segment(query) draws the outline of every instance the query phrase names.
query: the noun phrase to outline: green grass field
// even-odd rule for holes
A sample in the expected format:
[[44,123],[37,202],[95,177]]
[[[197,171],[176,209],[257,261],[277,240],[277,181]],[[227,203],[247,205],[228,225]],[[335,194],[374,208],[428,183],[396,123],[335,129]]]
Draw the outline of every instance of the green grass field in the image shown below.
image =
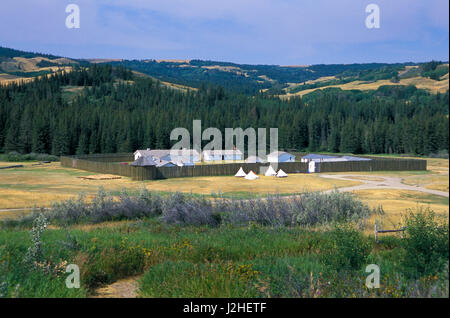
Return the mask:
[[[141,297],[441,297],[448,296],[448,279],[440,274],[423,275],[418,278],[407,278],[401,261],[404,251],[400,237],[385,237],[376,245],[370,236],[342,237],[336,241],[336,231],[329,227],[322,227],[320,231],[301,227],[275,228],[253,225],[242,227],[226,226],[215,228],[205,226],[197,227],[183,227],[164,224],[155,219],[145,219],[138,221],[111,222],[94,226],[75,225],[65,229],[53,227],[44,231],[42,238],[42,264],[52,264],[55,269],[60,264],[79,264],[81,273],[81,289],[69,289],[65,287],[65,273],[55,270],[49,274],[40,269],[28,271],[22,264],[28,247],[32,245],[28,231],[22,230],[0,230],[0,286],[3,281],[3,295],[9,297],[82,297],[95,296],[98,289],[123,278],[136,277],[136,296]],[[380,288],[371,290],[365,287],[365,265],[375,263],[382,268]],[[356,261],[355,266],[345,266],[354,256]],[[345,248],[351,243],[351,250]]]

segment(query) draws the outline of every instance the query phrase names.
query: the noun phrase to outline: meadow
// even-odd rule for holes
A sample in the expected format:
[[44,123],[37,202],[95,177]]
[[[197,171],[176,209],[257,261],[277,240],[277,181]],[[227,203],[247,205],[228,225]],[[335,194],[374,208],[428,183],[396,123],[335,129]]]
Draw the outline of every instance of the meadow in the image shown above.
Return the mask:
[[338,187],[357,185],[358,181],[325,180],[316,175],[296,174],[284,179],[276,179],[272,177],[262,177],[254,182],[231,176],[215,177],[179,178],[160,180],[152,180],[141,182],[133,181],[129,178],[124,177],[112,180],[87,180],[79,177],[100,175],[99,174],[68,168],[62,168],[58,162],[36,166],[31,162],[0,162],[3,166],[22,164],[24,168],[5,169],[0,171],[0,209],[23,208],[31,208],[35,205],[39,207],[48,207],[53,202],[76,197],[81,191],[88,196],[95,194],[100,186],[110,192],[120,192],[124,187],[128,190],[137,190],[144,186],[149,190],[157,192],[181,192],[208,195],[212,193],[220,193],[231,196],[248,197],[263,195],[270,193],[289,194],[307,191],[329,190]]
[[[42,214],[37,212],[33,218],[27,218],[15,223],[2,223],[0,234],[0,297],[101,297],[104,290],[109,290],[109,296],[122,296],[111,291],[111,283],[124,280],[137,288],[126,295],[141,297],[448,297],[448,223],[437,222],[430,210],[411,211],[403,221],[409,227],[405,238],[394,236],[381,237],[378,243],[360,231],[368,214],[379,214],[383,211],[371,210],[349,194],[310,194],[289,205],[285,201],[257,200],[247,204],[226,200],[212,208],[209,202],[189,195],[175,194],[168,198],[160,198],[149,193],[135,197],[122,197],[120,204],[99,193],[100,198],[94,206],[68,202]],[[80,265],[81,289],[68,289],[65,285],[65,267],[68,263]],[[365,286],[367,264],[377,264],[381,267],[380,289],[370,289]],[[320,213],[317,219],[316,211],[321,207],[334,213]]]
[[[286,179],[261,176],[259,180],[251,181],[231,176],[186,178],[177,178],[162,180],[153,180],[137,182],[125,177],[111,180],[100,180],[103,175],[79,170],[61,167],[57,161],[49,164],[38,165],[34,162],[0,162],[0,166],[23,164],[24,168],[0,169],[0,219],[16,217],[29,212],[34,206],[41,207],[50,207],[52,203],[77,197],[79,193],[84,193],[89,200],[97,193],[99,187],[103,187],[106,191],[118,195],[124,188],[129,192],[137,192],[143,187],[153,192],[165,194],[175,192],[189,193],[209,196],[213,193],[243,199],[260,197],[269,194],[290,195],[307,191],[325,191],[339,188],[359,185],[368,178],[375,180],[379,177],[389,176],[402,178],[403,183],[409,185],[416,185],[430,189],[448,191],[448,183],[449,159],[427,158],[428,171],[362,172],[355,172],[350,174],[354,177],[351,181],[322,178],[319,174],[292,174]],[[381,205],[386,212],[384,216],[371,217],[366,232],[370,232],[375,221],[387,229],[395,227],[407,209],[414,209],[420,206],[432,208],[439,216],[447,216],[449,212],[449,202],[447,198],[431,194],[395,189],[368,189],[353,192],[359,199],[373,208]],[[80,177],[97,177],[99,180],[87,180]]]

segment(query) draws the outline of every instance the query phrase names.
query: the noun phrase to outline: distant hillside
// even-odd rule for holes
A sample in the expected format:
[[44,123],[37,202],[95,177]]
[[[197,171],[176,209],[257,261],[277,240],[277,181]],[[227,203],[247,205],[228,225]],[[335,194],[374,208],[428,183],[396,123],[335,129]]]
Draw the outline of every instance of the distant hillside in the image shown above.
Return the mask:
[[162,85],[178,90],[184,91],[188,90],[205,89],[209,86],[220,86],[226,91],[251,95],[262,94],[289,98],[293,96],[303,96],[310,93],[327,88],[335,88],[343,90],[359,90],[363,91],[374,90],[386,85],[412,85],[420,89],[426,90],[432,93],[443,93],[447,91],[449,86],[448,63],[437,62],[419,63],[399,63],[395,64],[379,63],[281,66],[277,65],[254,65],[225,62],[194,60],[155,60],[89,59],[79,60],[59,57],[54,55],[26,52],[0,47],[0,84],[12,82],[27,81],[35,77],[53,73],[61,69],[70,70],[74,65],[85,66],[96,64],[108,64],[130,68],[138,77],[147,76],[160,80]]
[[38,76],[44,76],[61,70],[70,71],[73,66],[83,64],[78,61],[71,59],[59,57],[53,55],[27,52],[1,47],[0,48],[0,84],[5,84],[13,82],[27,82]]
[[285,89],[293,85],[316,80],[324,77],[337,76],[344,74],[352,74],[385,68],[402,68],[415,65],[414,63],[394,64],[379,63],[357,64],[344,64],[292,66],[266,65],[253,65],[224,62],[193,60],[122,60],[108,63],[115,65],[121,65],[164,81],[197,88],[203,84],[221,85],[225,90],[248,94],[255,94],[261,92],[265,92],[269,94],[285,94]]
[[407,86],[412,85],[419,89],[423,89],[433,93],[445,93],[449,88],[449,63],[432,62],[415,65],[406,65],[402,66],[396,65],[385,66],[378,69],[367,70],[354,72],[347,71],[334,76],[321,77],[315,80],[311,80],[300,84],[290,83],[279,96],[283,98],[288,98],[294,96],[303,96],[318,90],[330,88],[336,88],[344,90],[358,90],[363,91],[376,90],[383,86],[390,85],[392,86],[401,85]]

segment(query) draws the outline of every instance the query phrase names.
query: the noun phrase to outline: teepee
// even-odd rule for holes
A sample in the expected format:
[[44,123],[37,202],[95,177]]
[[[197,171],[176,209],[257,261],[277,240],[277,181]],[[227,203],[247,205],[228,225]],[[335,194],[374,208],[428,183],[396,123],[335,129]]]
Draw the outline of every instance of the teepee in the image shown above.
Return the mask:
[[286,177],[289,175],[287,174],[281,169],[280,169],[276,175],[276,177],[283,178],[281,177]]
[[240,169],[238,171],[235,175],[235,177],[246,177],[247,175],[244,171],[242,167],[240,167]]
[[276,176],[277,173],[276,172],[272,167],[273,166],[269,166],[269,167],[265,173],[265,176]]
[[250,180],[255,180],[259,178],[259,176],[258,176],[252,171],[250,171],[245,177],[245,179]]

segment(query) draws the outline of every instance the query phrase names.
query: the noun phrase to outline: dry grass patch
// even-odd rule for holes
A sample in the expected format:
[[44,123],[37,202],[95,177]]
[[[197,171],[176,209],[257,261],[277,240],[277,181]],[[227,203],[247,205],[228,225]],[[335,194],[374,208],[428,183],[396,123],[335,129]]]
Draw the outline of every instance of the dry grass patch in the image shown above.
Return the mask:
[[440,191],[449,192],[449,188],[448,179],[447,177],[447,183],[440,183],[430,184],[425,186],[426,189],[436,190]]
[[333,189],[335,187],[344,187],[357,185],[362,183],[355,181],[350,181],[326,179],[320,177],[316,175],[300,174],[289,174],[288,178],[281,178],[260,176],[260,179],[254,180],[248,180],[231,176],[209,177],[181,178],[176,178],[164,180],[158,180],[147,182],[147,189],[155,191],[166,191],[173,192],[177,191],[184,192],[190,192],[202,194],[221,193],[239,194],[240,193],[256,193],[260,194],[273,193],[277,193],[281,194],[302,192],[306,190],[311,191],[317,191]]
[[428,189],[433,189],[443,191],[449,191],[449,179],[448,175],[439,175],[434,174],[430,175],[414,176],[404,178],[402,182],[408,185],[413,185],[427,188]]
[[394,228],[400,224],[404,215],[408,209],[414,209],[420,206],[429,207],[436,212],[438,216],[448,218],[449,212],[449,199],[443,197],[424,193],[420,193],[413,191],[386,189],[377,190],[364,190],[354,191],[358,198],[359,198],[373,208],[377,207],[381,205],[386,213],[384,216],[374,215],[368,220],[365,232],[372,233],[375,220],[380,221],[382,226],[386,229],[390,229]]
[[405,85],[403,86],[413,85],[420,89],[428,90],[432,93],[445,93],[449,88],[449,81],[448,77],[443,77],[443,80],[439,81],[433,80],[429,78],[419,77],[414,77],[405,79],[401,79],[398,83],[394,83],[390,80],[380,80],[372,82],[360,81],[356,80],[348,83],[335,85],[330,85],[322,87],[303,90],[295,93],[288,93],[285,95],[280,95],[279,97],[284,99],[293,96],[303,96],[317,90],[322,90],[328,88],[339,88],[343,90],[359,90],[363,91],[372,90],[377,90],[380,86],[391,85]]
[[19,208],[32,208],[34,205],[39,206],[49,206],[52,202],[65,200],[76,197],[77,193],[69,194],[62,194],[60,193],[28,190],[2,189],[0,189],[0,209]]
[[77,197],[79,193],[84,193],[89,196],[97,193],[99,186],[103,186],[106,191],[119,191],[124,188],[132,190],[137,190],[142,187],[142,183],[133,181],[129,178],[120,177],[120,179],[99,180],[85,180],[78,177],[90,177],[98,175],[102,178],[103,174],[96,174],[80,170],[65,168],[61,167],[59,163],[53,163],[46,165],[33,166],[32,163],[28,163],[22,168],[17,168],[0,170],[0,209],[31,207],[35,205],[40,206],[49,206],[52,202],[64,200]]

